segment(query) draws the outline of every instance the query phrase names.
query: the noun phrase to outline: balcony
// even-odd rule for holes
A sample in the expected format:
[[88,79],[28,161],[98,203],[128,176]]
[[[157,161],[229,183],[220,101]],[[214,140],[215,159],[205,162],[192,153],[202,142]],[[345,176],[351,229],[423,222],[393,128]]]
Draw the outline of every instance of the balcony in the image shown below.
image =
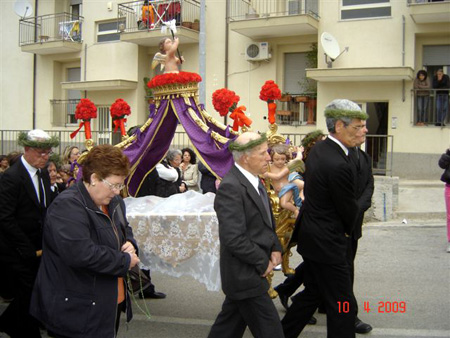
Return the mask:
[[445,102],[449,102],[449,97],[444,94],[440,93],[443,90],[439,90],[433,89],[421,90],[413,89],[411,92],[414,98],[413,117],[413,124],[420,127],[425,126],[431,126],[444,127],[450,125],[450,114],[444,114],[442,113]]
[[[182,44],[189,44],[198,43],[199,39],[199,31],[200,7],[199,2],[192,0],[167,0],[163,1],[151,1],[149,6],[144,6],[144,1],[135,1],[123,3],[118,5],[118,15],[120,36],[120,40],[129,42],[144,46],[157,46],[162,38],[161,29],[167,21],[175,20],[177,29],[177,36]],[[170,35],[169,31],[166,35]]]
[[229,25],[231,30],[255,40],[259,39],[274,38],[302,35],[318,34],[319,17],[318,12],[318,0],[258,0],[254,1],[244,0],[231,0],[230,9]]
[[79,52],[82,48],[82,29],[83,17],[79,16],[74,16],[68,13],[53,14],[20,19],[19,24],[19,44],[23,52],[27,52],[42,55],[66,53]]
[[450,23],[450,0],[441,1],[423,0],[407,0],[410,8],[410,14],[415,23],[419,24],[436,23]]

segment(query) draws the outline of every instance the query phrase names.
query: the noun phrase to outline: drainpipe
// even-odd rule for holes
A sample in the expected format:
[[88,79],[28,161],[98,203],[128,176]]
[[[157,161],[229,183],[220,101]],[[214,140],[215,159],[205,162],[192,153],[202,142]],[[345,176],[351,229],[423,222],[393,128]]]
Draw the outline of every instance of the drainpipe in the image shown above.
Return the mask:
[[206,34],[205,29],[206,27],[205,22],[206,24],[205,16],[206,12],[205,7],[206,7],[205,0],[201,0],[200,9],[200,22],[199,45],[199,73],[202,78],[202,82],[200,83],[199,94],[199,98],[201,103],[206,103],[206,88],[205,90],[206,82],[206,47],[205,49],[206,43]]
[[[403,68],[405,65],[405,27],[406,25],[405,21],[405,17],[406,16],[402,15],[402,64]],[[402,102],[405,102],[406,98],[406,93],[405,95],[406,88],[405,81],[403,78],[402,83]]]
[[[37,88],[37,55],[35,52],[33,55],[33,77],[32,81],[33,85],[32,92],[32,129],[36,129],[36,110]],[[37,19],[38,13],[38,0],[35,0],[35,16]],[[37,41],[37,29],[35,29],[35,34],[34,41]],[[37,26],[37,23],[35,19],[35,23]]]
[[[225,51],[224,66],[225,64],[224,71],[225,78],[224,81],[224,87],[228,89],[228,61],[229,41],[229,25],[230,5],[230,1],[232,0],[227,0],[226,3],[226,16],[225,37]],[[224,124],[227,125],[227,115],[225,115],[224,118]]]

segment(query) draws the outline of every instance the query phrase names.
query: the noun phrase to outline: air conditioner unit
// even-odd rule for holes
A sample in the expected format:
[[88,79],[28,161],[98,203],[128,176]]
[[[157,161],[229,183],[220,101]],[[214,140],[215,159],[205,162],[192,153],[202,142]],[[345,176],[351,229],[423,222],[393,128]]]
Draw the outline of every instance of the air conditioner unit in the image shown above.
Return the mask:
[[260,61],[267,60],[271,58],[271,54],[269,52],[269,47],[268,42],[255,42],[247,45],[245,53],[245,59],[248,61]]

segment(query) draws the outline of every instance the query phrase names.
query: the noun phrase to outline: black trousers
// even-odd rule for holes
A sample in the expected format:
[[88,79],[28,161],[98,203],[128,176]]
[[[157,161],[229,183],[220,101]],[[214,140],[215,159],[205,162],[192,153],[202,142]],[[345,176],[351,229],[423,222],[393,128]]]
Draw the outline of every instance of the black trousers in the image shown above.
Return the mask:
[[305,274],[305,288],[303,291],[292,298],[293,301],[282,321],[283,330],[286,338],[290,338],[297,337],[306,325],[322,301],[325,307],[327,315],[327,337],[332,338],[355,338],[355,307],[352,286],[350,268],[348,264],[334,265],[319,263],[306,259],[304,260]]
[[281,284],[276,287],[276,292],[280,293],[289,297],[293,295],[297,290],[304,282],[304,262],[302,262],[296,267],[295,272],[294,274],[287,277],[282,284]]
[[2,267],[6,273],[6,277],[10,279],[12,286],[12,295],[14,298],[0,317],[0,330],[6,333],[13,338],[37,338],[41,337],[38,321],[29,314],[29,310],[32,291],[39,264],[39,259],[28,261],[18,261],[14,262],[6,261],[1,261]]
[[247,326],[248,326],[253,336],[260,338],[284,338],[279,317],[276,309],[267,292],[262,295],[252,298],[240,300],[233,300],[228,297],[226,297],[221,310],[212,327],[208,337],[211,338],[237,338],[242,337]]

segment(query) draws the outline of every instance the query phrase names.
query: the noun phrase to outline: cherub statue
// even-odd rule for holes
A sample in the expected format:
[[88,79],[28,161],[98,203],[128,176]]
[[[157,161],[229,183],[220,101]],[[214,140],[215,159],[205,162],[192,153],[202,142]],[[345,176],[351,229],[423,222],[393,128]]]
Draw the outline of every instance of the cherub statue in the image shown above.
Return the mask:
[[161,65],[161,70],[165,69],[164,73],[179,73],[178,65],[182,63],[185,59],[181,56],[180,58],[176,56],[176,52],[178,48],[179,42],[179,38],[175,36],[173,40],[166,37],[161,40],[159,44],[159,48],[160,52],[156,53],[153,59],[152,64],[152,70],[159,64]]

